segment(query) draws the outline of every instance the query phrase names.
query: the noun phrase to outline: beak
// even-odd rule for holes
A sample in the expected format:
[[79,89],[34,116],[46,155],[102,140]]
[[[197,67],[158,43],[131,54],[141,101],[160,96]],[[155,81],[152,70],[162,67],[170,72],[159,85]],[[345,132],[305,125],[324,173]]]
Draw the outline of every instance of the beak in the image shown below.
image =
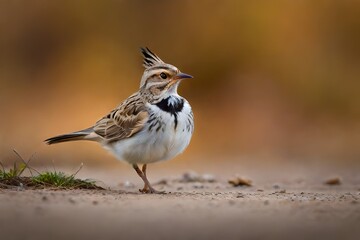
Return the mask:
[[179,80],[189,78],[193,78],[193,76],[183,73],[178,73],[178,74],[174,76],[173,80]]

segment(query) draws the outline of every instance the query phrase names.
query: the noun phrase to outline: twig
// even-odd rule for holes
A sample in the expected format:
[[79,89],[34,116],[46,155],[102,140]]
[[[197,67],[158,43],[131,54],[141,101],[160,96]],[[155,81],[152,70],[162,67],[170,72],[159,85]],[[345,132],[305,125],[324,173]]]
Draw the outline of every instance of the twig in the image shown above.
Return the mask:
[[18,187],[16,186],[9,185],[1,183],[0,183],[0,186],[8,189],[15,189]]

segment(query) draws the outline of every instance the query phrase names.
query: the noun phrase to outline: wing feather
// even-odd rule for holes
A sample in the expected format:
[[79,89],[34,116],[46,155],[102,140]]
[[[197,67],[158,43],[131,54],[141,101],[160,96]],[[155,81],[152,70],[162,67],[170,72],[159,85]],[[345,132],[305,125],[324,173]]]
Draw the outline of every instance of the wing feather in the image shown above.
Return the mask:
[[142,129],[144,125],[148,120],[149,115],[146,109],[145,104],[142,100],[140,96],[133,95],[121,104],[109,114],[97,122],[94,127],[94,132],[102,137],[109,142],[112,142],[120,140],[131,137]]

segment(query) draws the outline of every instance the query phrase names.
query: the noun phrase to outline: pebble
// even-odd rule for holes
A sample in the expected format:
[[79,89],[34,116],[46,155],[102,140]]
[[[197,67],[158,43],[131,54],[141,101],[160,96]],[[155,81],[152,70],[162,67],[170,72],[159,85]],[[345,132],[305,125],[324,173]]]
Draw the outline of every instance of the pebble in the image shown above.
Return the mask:
[[125,188],[134,188],[135,186],[133,183],[127,180],[127,181],[124,182],[123,185]]
[[240,193],[235,197],[238,198],[244,198],[244,195],[241,193]]
[[204,182],[208,182],[211,183],[216,182],[216,179],[214,175],[210,174],[203,174],[202,177],[201,177]]
[[340,177],[333,177],[335,178],[331,178],[325,181],[325,184],[330,185],[340,185],[342,181],[341,181]]
[[194,171],[189,171],[185,172],[180,180],[180,182],[186,182],[184,183],[193,182],[205,182],[212,183],[216,182],[216,179],[214,175],[206,173],[206,174],[201,175]]
[[162,179],[155,184],[157,185],[167,185],[168,183],[169,182],[165,179]]
[[17,186],[17,191],[24,191],[25,189],[23,183],[20,183],[18,187]]
[[276,184],[274,185],[273,186],[274,189],[279,189],[281,187],[277,184]]
[[234,187],[241,186],[248,186],[248,187],[252,186],[252,182],[251,180],[240,177],[238,177],[228,180],[228,183],[234,186]]
[[202,184],[203,183],[197,182],[192,185],[193,187],[194,188],[199,189],[204,188],[204,185]]
[[200,175],[194,171],[187,171],[189,172],[185,172],[182,177],[181,181],[184,182],[195,182],[200,181]]

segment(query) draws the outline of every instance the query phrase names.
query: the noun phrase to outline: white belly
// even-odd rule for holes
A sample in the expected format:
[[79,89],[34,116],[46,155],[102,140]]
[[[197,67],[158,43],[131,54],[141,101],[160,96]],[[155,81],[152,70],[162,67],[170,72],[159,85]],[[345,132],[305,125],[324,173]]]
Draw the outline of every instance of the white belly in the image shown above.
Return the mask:
[[165,112],[159,112],[158,109],[153,109],[158,112],[162,120],[161,128],[157,129],[159,125],[153,127],[150,132],[148,124],[138,133],[128,139],[124,139],[111,145],[104,146],[112,152],[119,160],[123,160],[132,164],[137,163],[144,164],[171,159],[185,150],[189,144],[192,136],[193,127],[189,128],[189,115],[191,111],[191,106],[187,103],[185,103],[183,111],[178,113],[177,116],[178,123],[176,129],[174,121],[175,116]]

